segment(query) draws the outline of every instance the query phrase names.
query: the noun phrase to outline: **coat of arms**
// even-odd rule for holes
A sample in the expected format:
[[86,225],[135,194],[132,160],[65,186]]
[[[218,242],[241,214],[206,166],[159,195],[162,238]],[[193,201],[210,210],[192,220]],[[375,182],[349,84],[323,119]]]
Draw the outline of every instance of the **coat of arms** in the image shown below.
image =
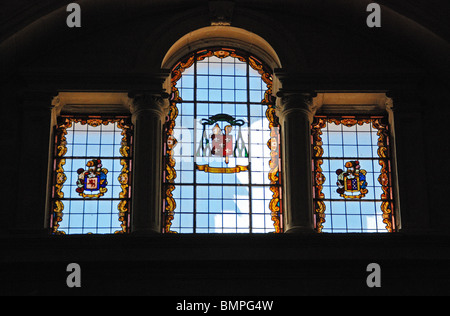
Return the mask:
[[337,184],[338,188],[336,191],[342,197],[350,199],[356,199],[364,197],[368,192],[367,188],[366,175],[366,170],[360,169],[359,161],[348,161],[344,166],[348,169],[345,171],[339,168],[336,172],[338,179]]
[[[231,116],[226,114],[218,114],[206,119],[202,119],[203,130],[202,137],[196,152],[196,157],[218,157],[223,158],[226,165],[230,164],[230,158],[249,158],[247,147],[240,128],[246,123],[242,120],[237,120]],[[248,170],[248,166],[237,165],[234,167],[216,167],[208,165],[196,165],[197,169],[202,171],[216,173],[235,173]],[[207,130],[207,126],[212,126],[213,124],[212,133],[208,135]],[[228,124],[222,127],[218,123]],[[235,131],[236,137],[232,136]]]
[[[94,159],[89,161],[88,161],[86,165],[87,169],[81,168],[77,170],[78,175],[76,192],[81,196],[85,198],[97,198],[103,196],[107,191],[107,176],[108,171],[106,168],[102,168],[102,163],[100,159]],[[85,193],[89,191],[91,193]]]

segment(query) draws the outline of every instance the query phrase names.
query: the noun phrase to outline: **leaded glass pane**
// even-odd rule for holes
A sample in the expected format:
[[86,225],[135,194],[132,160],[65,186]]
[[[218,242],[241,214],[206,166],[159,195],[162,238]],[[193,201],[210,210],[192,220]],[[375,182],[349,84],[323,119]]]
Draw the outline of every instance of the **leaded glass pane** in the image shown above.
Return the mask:
[[316,231],[333,233],[344,232],[391,232],[395,230],[394,222],[394,206],[390,163],[389,126],[386,121],[385,117],[336,117],[316,116],[312,125],[313,145],[313,157],[315,188],[314,192]]
[[257,59],[244,53],[226,49],[200,51],[188,57],[175,66],[172,75],[172,90],[171,109],[166,127],[165,140],[166,167],[164,177],[164,200],[165,222],[164,232],[195,233],[230,233],[281,232],[281,223],[279,157],[279,141],[280,133],[271,95],[271,75]]
[[129,224],[131,163],[131,145],[132,141],[131,126],[128,118],[94,118],[90,117],[84,118],[61,116],[59,120],[56,133],[54,168],[53,205],[51,223],[54,234],[102,234],[123,233],[128,231]]

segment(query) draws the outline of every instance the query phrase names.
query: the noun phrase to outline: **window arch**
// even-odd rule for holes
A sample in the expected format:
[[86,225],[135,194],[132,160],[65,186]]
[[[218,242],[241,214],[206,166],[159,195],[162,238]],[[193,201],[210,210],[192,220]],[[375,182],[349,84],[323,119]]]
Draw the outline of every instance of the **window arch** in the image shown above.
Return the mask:
[[172,86],[169,115],[164,130],[164,158],[165,170],[163,176],[163,232],[198,233],[261,233],[282,231],[280,152],[280,129],[272,95],[272,73],[258,58],[243,51],[221,47],[200,50],[182,59],[172,68]]

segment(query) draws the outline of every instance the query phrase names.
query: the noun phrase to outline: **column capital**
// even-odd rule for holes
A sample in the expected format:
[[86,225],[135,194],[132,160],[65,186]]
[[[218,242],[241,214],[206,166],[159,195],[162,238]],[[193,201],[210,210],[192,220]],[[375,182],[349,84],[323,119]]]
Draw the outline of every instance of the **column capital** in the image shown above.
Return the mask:
[[314,98],[318,96],[316,92],[306,91],[281,90],[277,92],[278,101],[276,107],[277,115],[281,118],[293,112],[301,112],[312,118],[315,113],[317,109],[314,103]]
[[144,113],[153,113],[154,115],[158,115],[162,118],[168,114],[169,108],[169,104],[168,97],[169,99],[169,94],[162,92],[157,93],[144,91],[145,92],[137,92],[133,91],[128,94],[130,111],[134,117],[138,115],[142,115]]

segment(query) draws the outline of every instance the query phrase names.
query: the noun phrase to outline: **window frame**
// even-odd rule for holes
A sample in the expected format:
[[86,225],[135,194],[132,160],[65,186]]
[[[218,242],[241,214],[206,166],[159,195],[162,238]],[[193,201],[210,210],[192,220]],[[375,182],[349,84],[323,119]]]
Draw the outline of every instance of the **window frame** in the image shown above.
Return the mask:
[[[103,115],[81,114],[63,114],[57,117],[57,122],[54,128],[54,140],[52,161],[53,161],[51,198],[50,225],[51,234],[56,235],[66,235],[66,231],[61,231],[59,223],[63,220],[64,210],[65,206],[63,201],[73,201],[73,198],[65,198],[62,190],[67,178],[64,168],[67,159],[74,159],[78,158],[87,160],[100,159],[119,160],[122,167],[118,179],[122,192],[120,192],[118,197],[113,197],[106,199],[109,201],[119,201],[117,208],[118,218],[121,229],[111,233],[102,233],[107,235],[116,234],[124,234],[130,232],[131,215],[131,207],[132,199],[131,195],[132,179],[133,139],[133,128],[130,115]],[[68,128],[72,127],[76,123],[96,127],[113,123],[117,123],[119,128],[122,130],[119,151],[122,157],[92,157],[87,155],[82,157],[66,156],[67,150],[67,141],[66,137]],[[95,199],[100,200],[101,195],[78,198],[79,200],[88,199]],[[94,233],[81,233],[83,235]]]
[[[322,134],[321,129],[325,123],[331,122],[348,126],[352,126],[366,122],[377,125],[375,127],[378,131],[378,158],[375,157],[369,158],[374,161],[378,160],[381,167],[380,175],[377,179],[381,186],[383,192],[381,196],[382,203],[381,208],[383,218],[383,222],[386,226],[386,232],[391,233],[398,232],[401,228],[399,201],[397,179],[396,175],[395,142],[395,138],[392,107],[392,100],[384,96],[380,98],[377,92],[370,96],[366,99],[377,99],[378,104],[345,104],[346,96],[342,94],[344,100],[342,104],[323,104],[319,106],[314,116],[311,128],[313,199],[314,231],[321,234],[326,216],[326,212],[324,202],[325,198],[322,191],[322,186],[325,181],[322,172],[321,165],[324,159],[323,155],[322,140],[320,136]],[[339,100],[332,96],[328,99]],[[360,232],[363,233],[375,233],[373,232]],[[380,182],[382,178],[383,183]]]
[[[278,119],[275,112],[275,99],[272,95],[273,80],[272,73],[264,64],[260,59],[244,51],[232,48],[216,47],[208,47],[192,52],[178,61],[176,65],[172,68],[171,92],[169,116],[163,134],[163,141],[164,147],[163,152],[164,158],[163,191],[163,222],[162,233],[177,233],[171,230],[172,222],[175,215],[175,210],[177,205],[172,193],[175,189],[176,167],[176,162],[173,155],[173,150],[177,143],[174,135],[175,121],[178,116],[178,109],[177,104],[183,101],[177,87],[177,83],[181,78],[184,71],[192,66],[197,62],[209,57],[214,56],[222,58],[216,54],[225,54],[227,58],[230,56],[246,63],[247,67],[255,70],[261,75],[261,79],[267,86],[261,105],[266,105],[267,107],[265,114],[269,124],[271,138],[268,140],[267,145],[271,151],[270,169],[269,176],[271,183],[270,189],[273,193],[269,208],[271,212],[271,218],[274,224],[275,233],[281,233],[283,230],[283,217],[281,196],[282,186],[281,164],[280,127]],[[276,150],[271,148],[271,141],[276,138],[278,146]],[[193,101],[195,107],[198,100],[194,95]],[[246,103],[251,103],[248,97]],[[249,74],[247,70],[247,84]],[[195,84],[194,91],[198,90]],[[246,91],[251,88],[247,85]],[[249,182],[249,187],[251,190],[251,185]]]

